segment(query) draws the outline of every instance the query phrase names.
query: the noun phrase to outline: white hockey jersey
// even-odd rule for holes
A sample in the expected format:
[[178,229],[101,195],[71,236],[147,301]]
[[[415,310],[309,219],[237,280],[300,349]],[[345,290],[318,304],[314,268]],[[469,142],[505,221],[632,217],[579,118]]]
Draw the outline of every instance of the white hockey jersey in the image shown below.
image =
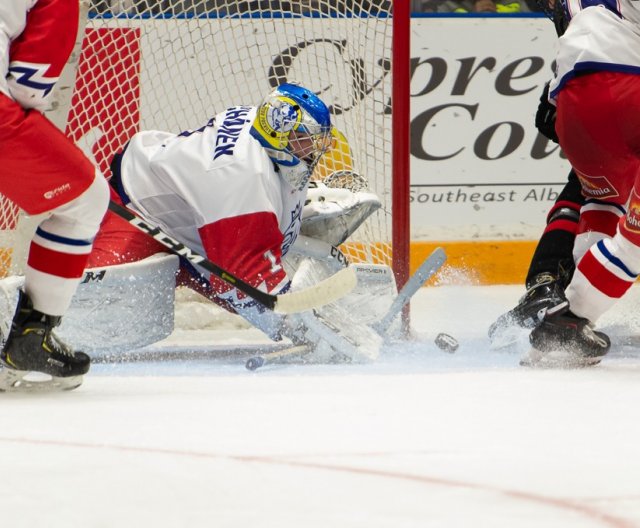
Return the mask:
[[550,100],[554,100],[566,82],[580,72],[601,70],[627,73],[640,74],[640,7],[638,0],[565,0],[565,7],[570,18],[570,23],[565,33],[559,40],[555,76],[550,85]]
[[[216,264],[253,285],[271,293],[280,293],[290,285],[281,260],[298,236],[307,187],[300,191],[294,190],[278,172],[287,169],[274,164],[260,144],[249,132],[256,113],[256,107],[240,106],[224,110],[199,129],[176,134],[158,131],[144,131],[134,135],[123,155],[121,165],[121,183],[131,206],[189,247],[205,255]],[[212,283],[218,296],[230,302],[242,316],[242,307],[253,303],[227,284],[214,278]]]
[[46,100],[58,79],[72,51],[77,33],[79,14],[79,0],[2,0],[0,4],[0,91],[16,101],[24,108],[34,108],[42,110],[46,107]]

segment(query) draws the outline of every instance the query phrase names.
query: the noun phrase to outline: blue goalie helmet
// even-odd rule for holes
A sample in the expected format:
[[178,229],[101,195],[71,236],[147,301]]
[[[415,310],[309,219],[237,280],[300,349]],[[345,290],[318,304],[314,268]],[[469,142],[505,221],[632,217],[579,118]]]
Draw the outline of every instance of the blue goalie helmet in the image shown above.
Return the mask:
[[268,95],[259,107],[250,133],[261,143],[270,157],[280,168],[282,173],[289,181],[294,188],[303,189],[320,157],[333,145],[330,113],[324,102],[313,92],[297,84],[287,83],[281,85]]

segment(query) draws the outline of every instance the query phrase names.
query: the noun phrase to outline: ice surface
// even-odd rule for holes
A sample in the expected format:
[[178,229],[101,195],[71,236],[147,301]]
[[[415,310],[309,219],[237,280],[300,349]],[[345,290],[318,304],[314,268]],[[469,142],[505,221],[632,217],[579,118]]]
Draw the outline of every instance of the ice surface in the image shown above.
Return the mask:
[[[421,290],[412,305],[416,342],[388,348],[379,362],[371,365],[315,366],[276,365],[251,373],[239,358],[206,358],[205,347],[265,342],[259,333],[230,326],[218,331],[176,333],[157,349],[156,358],[173,348],[183,350],[178,360],[96,364],[80,389],[59,395],[1,395],[0,466],[4,482],[0,490],[0,527],[163,527],[321,528],[436,527],[640,527],[640,352],[634,347],[640,294],[636,291],[603,320],[603,330],[611,332],[615,347],[598,367],[580,370],[531,370],[517,366],[520,355],[526,351],[525,337],[511,350],[490,351],[485,329],[497,316],[515,303],[522,291],[517,287],[440,286]],[[462,343],[455,355],[440,351],[432,342],[438,332],[449,332]]]

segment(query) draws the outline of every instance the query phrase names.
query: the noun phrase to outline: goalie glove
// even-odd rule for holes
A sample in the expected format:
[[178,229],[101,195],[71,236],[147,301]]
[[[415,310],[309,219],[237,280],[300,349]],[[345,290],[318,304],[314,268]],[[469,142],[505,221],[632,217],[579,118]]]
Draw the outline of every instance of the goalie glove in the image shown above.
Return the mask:
[[[367,321],[353,313],[353,306],[343,299],[314,310],[290,315],[284,318],[281,333],[296,345],[308,344],[313,350],[313,360],[320,362],[335,362],[339,361],[366,362],[376,360],[384,339],[367,324]],[[292,280],[292,289],[309,286],[331,273],[332,266],[327,263],[308,258],[300,261]],[[369,304],[367,312],[372,308]]]
[[382,338],[373,330],[369,326],[360,324],[352,325],[348,319],[330,319],[315,311],[285,316],[282,334],[286,336],[296,345],[307,345],[312,349],[311,356],[315,362],[330,363],[355,362],[357,363],[368,362],[377,359],[382,342]]
[[329,187],[322,182],[310,182],[307,198],[303,209],[301,229],[300,234],[324,241],[336,246],[341,244],[373,213],[382,206],[379,199],[374,193],[362,190],[355,192],[350,189]]

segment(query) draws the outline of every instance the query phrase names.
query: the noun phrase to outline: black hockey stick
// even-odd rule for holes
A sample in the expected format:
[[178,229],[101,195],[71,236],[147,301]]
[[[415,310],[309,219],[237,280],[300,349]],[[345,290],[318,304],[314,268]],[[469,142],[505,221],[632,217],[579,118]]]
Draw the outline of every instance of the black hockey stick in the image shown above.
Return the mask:
[[284,314],[301,312],[330,303],[349,293],[356,286],[357,280],[356,273],[352,267],[347,267],[315,285],[302,290],[278,295],[273,295],[262,291],[223,269],[205,257],[195,252],[177,240],[171,237],[160,228],[147,220],[143,219],[127,208],[110,200],[109,210],[165,246],[173,253],[204,269],[231,285],[275,312]]

